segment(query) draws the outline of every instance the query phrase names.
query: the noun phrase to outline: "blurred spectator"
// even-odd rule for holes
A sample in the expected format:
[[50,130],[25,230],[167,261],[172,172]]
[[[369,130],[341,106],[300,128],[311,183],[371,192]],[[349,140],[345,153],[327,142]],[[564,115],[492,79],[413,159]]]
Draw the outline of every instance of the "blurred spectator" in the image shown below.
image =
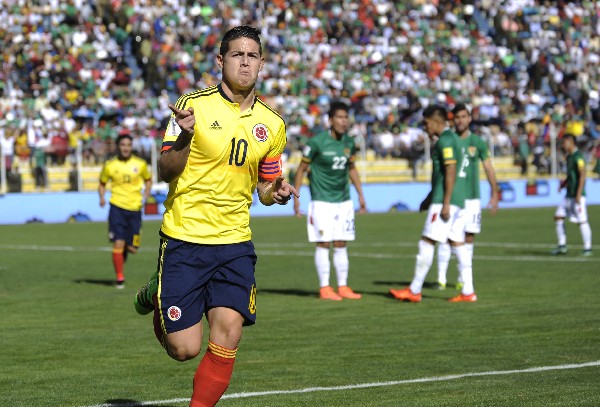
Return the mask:
[[26,133],[17,129],[16,128],[17,137],[15,138],[14,151],[18,158],[21,162],[19,165],[23,163],[27,164],[29,161],[31,150],[29,146]]
[[528,161],[530,150],[529,139],[528,135],[525,131],[525,127],[519,124],[519,132],[517,138],[518,145],[516,162],[520,165],[521,169],[521,175],[527,176],[528,172]]
[[55,127],[50,133],[50,145],[48,149],[48,154],[50,158],[52,163],[56,165],[61,165],[65,163],[65,160],[69,152],[69,142],[68,135],[64,126],[62,122],[57,122]]
[[15,144],[15,129],[10,126],[0,126],[0,148],[4,157],[4,163],[1,164],[5,166],[7,172],[10,172],[12,168]]
[[37,140],[36,144],[33,150],[31,164],[33,169],[33,173],[36,189],[42,189],[47,187],[47,172],[46,168],[47,162],[47,153],[51,148],[51,142],[45,133],[41,138]]
[[93,159],[96,164],[104,162],[107,156],[106,145],[104,141],[100,135],[96,135],[92,140],[90,146],[91,146],[90,150],[93,155]]
[[393,153],[395,145],[394,137],[392,133],[389,128],[386,128],[382,131],[375,135],[374,147],[377,155],[382,158],[391,157]]
[[140,129],[141,135],[140,139],[141,143],[141,153],[140,157],[144,158],[149,164],[151,161],[152,149],[156,147],[154,142],[146,131]]
[[593,148],[593,156],[595,160],[595,164],[593,172],[597,174],[598,176],[599,181],[600,179],[600,139],[599,139],[597,140],[596,140],[594,145]]
[[425,160],[425,149],[429,142],[425,133],[421,131],[413,131],[410,133],[415,134],[411,144],[411,149],[409,158],[409,162],[412,172],[412,176],[414,180],[417,180],[418,174],[418,169],[420,165],[424,164]]
[[537,136],[535,139],[533,151],[533,164],[536,168],[536,174],[545,174],[549,173],[550,163],[546,156],[546,152],[544,140],[542,136]]

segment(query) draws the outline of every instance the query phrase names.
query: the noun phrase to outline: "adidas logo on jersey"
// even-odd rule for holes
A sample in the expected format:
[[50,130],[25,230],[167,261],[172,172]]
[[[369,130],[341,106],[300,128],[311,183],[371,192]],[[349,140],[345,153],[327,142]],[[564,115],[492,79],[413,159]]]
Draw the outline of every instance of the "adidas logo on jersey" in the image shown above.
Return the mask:
[[218,121],[215,120],[209,127],[209,129],[214,130],[222,130],[222,128],[219,124]]

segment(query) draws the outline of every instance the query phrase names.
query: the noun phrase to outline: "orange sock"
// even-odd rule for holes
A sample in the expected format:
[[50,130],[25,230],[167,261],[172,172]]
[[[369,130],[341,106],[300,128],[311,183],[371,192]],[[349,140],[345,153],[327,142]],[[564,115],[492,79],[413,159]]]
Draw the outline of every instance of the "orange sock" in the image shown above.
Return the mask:
[[193,392],[190,404],[190,407],[213,407],[217,403],[228,387],[231,377],[235,360],[237,349],[228,349],[215,344],[209,341],[207,350],[194,376],[193,385]]
[[112,257],[117,281],[123,281],[124,279],[123,268],[124,270],[124,260],[123,249],[113,249]]

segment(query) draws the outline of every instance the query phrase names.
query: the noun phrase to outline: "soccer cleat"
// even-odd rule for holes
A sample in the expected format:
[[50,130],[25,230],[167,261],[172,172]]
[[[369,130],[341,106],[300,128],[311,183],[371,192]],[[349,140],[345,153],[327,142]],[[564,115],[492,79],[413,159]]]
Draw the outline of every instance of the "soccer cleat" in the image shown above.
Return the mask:
[[321,287],[320,290],[320,299],[326,300],[339,301],[343,300],[343,298],[334,291],[330,286],[325,286],[327,287]]
[[559,245],[558,247],[551,251],[551,254],[554,255],[560,255],[567,254],[567,247],[563,245]]
[[348,299],[361,299],[363,295],[354,292],[349,286],[341,286],[339,287],[338,288],[338,293],[340,297]]
[[449,299],[448,301],[453,303],[460,302],[475,302],[477,301],[477,297],[475,293],[469,295],[465,295],[461,293],[459,295]]
[[118,289],[123,289],[125,286],[125,280],[117,280],[115,286]]
[[155,273],[145,286],[140,289],[136,294],[134,301],[134,306],[137,313],[141,315],[146,315],[153,311],[155,307],[153,297],[157,294],[158,290],[158,275],[159,274]]
[[446,289],[446,283],[436,282],[435,284],[434,282],[433,289],[435,290],[442,291]]
[[407,288],[403,289],[392,289],[390,290],[390,294],[395,298],[402,301],[415,302],[413,303],[421,302],[422,297],[421,293],[416,294],[412,293],[412,292],[408,286]]
[[593,256],[593,253],[591,249],[585,249],[581,254],[581,256],[585,257],[589,257]]

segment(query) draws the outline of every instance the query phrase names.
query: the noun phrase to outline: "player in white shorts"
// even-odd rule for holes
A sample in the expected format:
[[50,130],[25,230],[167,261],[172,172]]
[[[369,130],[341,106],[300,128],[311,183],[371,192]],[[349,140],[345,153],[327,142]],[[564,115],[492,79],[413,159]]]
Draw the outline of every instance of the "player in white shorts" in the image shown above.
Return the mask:
[[[357,149],[353,139],[346,134],[349,126],[348,114],[349,106],[340,102],[333,102],[329,109],[330,130],[316,135],[311,138],[304,149],[302,161],[297,170],[294,184],[300,189],[304,175],[309,170],[310,192],[312,201],[309,206],[307,217],[307,226],[309,241],[316,243],[315,256],[315,264],[320,285],[319,296],[323,300],[361,299],[361,294],[355,293],[348,285],[349,260],[347,250],[347,242],[355,239],[354,206],[351,200],[349,183],[352,182],[359,196],[360,213],[366,212],[366,206],[358,173],[354,165],[354,159]],[[333,262],[337,278],[337,293],[330,285],[330,248],[333,243]],[[295,215],[300,216],[300,200],[296,198],[294,203]]]
[[[466,177],[466,184],[464,213],[465,223],[465,235],[464,239],[467,254],[472,260],[474,249],[474,243],[475,235],[481,233],[481,211],[479,165],[480,161],[485,171],[491,190],[489,205],[492,216],[497,212],[499,192],[494,169],[491,162],[489,150],[484,141],[470,131],[471,115],[467,107],[463,104],[457,104],[453,110],[453,122],[456,132],[464,143],[464,154],[468,160],[464,170]],[[435,288],[442,290],[446,288],[448,266],[451,255],[451,247],[446,243],[438,245],[438,280]],[[459,267],[459,273],[456,288],[461,290],[463,283]]]
[[555,217],[564,219],[568,217],[570,222],[578,224],[588,223],[588,218],[586,200],[586,196],[581,196],[579,204],[574,198],[570,198],[564,197],[561,202],[557,208],[555,213]]
[[460,243],[464,242],[465,230],[465,210],[455,205],[450,205],[450,219],[447,221],[443,221],[440,214],[442,210],[443,204],[436,203],[432,203],[429,207],[426,221],[421,235],[439,243],[447,243],[449,240]]
[[465,233],[474,234],[479,234],[481,231],[481,199],[465,199],[464,218],[465,216]]
[[430,193],[421,205],[420,210],[428,209],[428,214],[418,247],[414,275],[410,286],[403,289],[391,289],[390,294],[395,298],[402,301],[421,302],[423,284],[433,261],[435,247],[437,243],[449,243],[457,256],[463,277],[465,282],[461,294],[450,299],[451,302],[473,302],[477,301],[472,279],[470,259],[466,255],[464,241],[464,221],[465,181],[466,175],[464,170],[468,161],[462,152],[463,143],[458,135],[447,128],[447,113],[445,108],[441,106],[430,106],[423,111],[424,125],[425,129],[431,139],[438,137],[432,152],[432,188]]
[[567,152],[566,164],[567,178],[560,183],[559,191],[566,187],[567,192],[566,196],[556,210],[555,217],[556,230],[558,241],[558,247],[552,251],[552,254],[558,255],[567,253],[567,239],[564,227],[564,219],[568,216],[570,221],[579,225],[584,247],[582,254],[584,256],[592,256],[592,232],[588,220],[586,201],[585,181],[586,177],[586,164],[583,156],[577,147],[576,140],[574,136],[570,134],[565,134],[562,141],[563,145],[563,149]]
[[354,224],[355,212],[353,201],[350,200],[337,203],[339,202],[312,201],[309,205],[307,215],[307,227],[309,242],[315,243],[319,242],[348,241],[355,241],[355,228]]

